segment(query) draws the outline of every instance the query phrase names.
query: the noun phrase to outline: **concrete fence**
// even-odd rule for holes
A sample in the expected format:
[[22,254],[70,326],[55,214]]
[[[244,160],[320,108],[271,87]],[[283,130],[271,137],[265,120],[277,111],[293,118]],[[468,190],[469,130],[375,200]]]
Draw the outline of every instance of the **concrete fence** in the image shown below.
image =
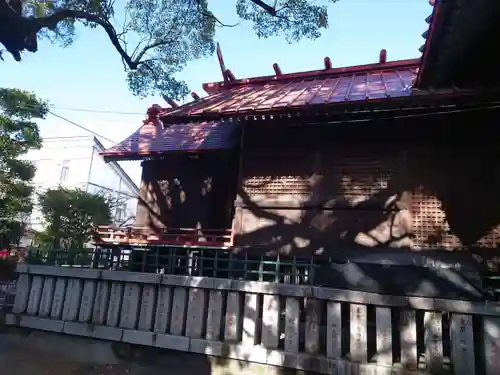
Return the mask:
[[19,275],[13,309],[6,317],[7,324],[34,329],[203,354],[323,373],[343,375],[436,374],[447,373],[455,375],[500,375],[500,305],[495,303],[455,301],[446,299],[394,296],[328,288],[223,279],[42,266],[21,265],[18,269]]
[[16,281],[0,281],[0,311],[7,308],[11,307],[13,305],[14,301],[16,285]]

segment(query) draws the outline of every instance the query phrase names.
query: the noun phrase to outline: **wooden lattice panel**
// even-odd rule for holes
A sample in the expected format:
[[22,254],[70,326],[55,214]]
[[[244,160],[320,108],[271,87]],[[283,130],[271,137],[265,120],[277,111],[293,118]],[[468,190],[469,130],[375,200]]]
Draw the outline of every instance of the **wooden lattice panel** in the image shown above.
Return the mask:
[[388,160],[378,159],[372,159],[368,157],[346,157],[338,160],[339,165],[333,165],[332,172],[337,175],[336,178],[340,180],[338,195],[353,204],[366,200],[380,192],[388,188],[389,181],[394,172]]
[[433,195],[429,195],[417,190],[413,195],[411,211],[412,211],[414,243],[415,248],[440,248],[453,249],[461,246],[460,240],[452,233],[440,200]]
[[294,195],[309,195],[311,191],[310,181],[306,178],[301,176],[251,176],[246,178],[244,184],[244,190],[249,195],[260,195],[277,196],[281,194]]
[[486,234],[480,239],[477,242],[477,246],[481,247],[496,248],[500,247],[500,225],[498,225],[493,228]]
[[[491,248],[500,247],[500,231],[497,198],[484,183],[473,183],[475,175],[465,171],[462,167],[466,161],[439,152],[431,153],[419,148],[388,153],[382,148],[368,150],[364,149],[346,149],[332,148],[332,150],[293,152],[284,155],[281,151],[264,153],[248,152],[244,155],[241,173],[242,190],[260,207],[286,207],[289,202],[295,203],[287,207],[319,207],[346,210],[352,208],[388,211],[408,208],[410,212],[412,248],[421,249],[432,249],[436,248],[455,249],[467,246],[477,246]],[[480,206],[477,197],[481,197],[484,202],[494,202]],[[403,192],[409,195],[409,199],[402,199]]]
[[394,169],[390,158],[374,155],[361,156],[339,152],[323,152],[309,152],[290,154],[286,156],[254,153],[245,155],[242,173],[242,187],[248,196],[266,196],[270,198],[277,197],[281,195],[300,196],[313,196],[320,201],[343,200],[353,204],[368,199],[383,190],[387,188]]
[[[500,247],[500,225],[496,225],[488,231],[474,243],[468,244],[462,242],[459,237],[460,233],[454,233],[453,227],[449,224],[445,210],[443,210],[442,203],[436,196],[424,194],[420,191],[416,191],[413,195],[411,211],[412,211],[414,243],[414,247],[423,249],[434,248],[457,249],[469,245],[479,247],[492,248],[496,248]],[[470,220],[474,220],[473,214]]]

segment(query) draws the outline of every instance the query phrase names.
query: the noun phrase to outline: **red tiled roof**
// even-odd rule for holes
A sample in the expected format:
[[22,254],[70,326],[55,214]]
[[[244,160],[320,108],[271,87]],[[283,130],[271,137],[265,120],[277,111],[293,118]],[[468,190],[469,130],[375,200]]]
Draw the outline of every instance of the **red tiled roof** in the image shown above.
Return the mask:
[[101,153],[107,160],[128,159],[135,157],[139,158],[143,156],[153,155],[157,155],[173,151],[200,151],[222,149],[232,147],[232,134],[235,129],[235,123],[216,121],[194,122],[170,125],[166,129],[160,120],[155,120],[146,123],[130,136],[118,144],[108,149]]
[[370,65],[370,69],[363,67],[342,68],[320,71],[293,74],[280,76],[254,78],[235,81],[228,86],[224,83],[205,84],[213,94],[207,97],[162,114],[164,118],[210,115],[243,115],[266,111],[274,111],[282,109],[306,107],[318,105],[359,102],[409,96],[411,92],[412,83],[418,72],[419,60],[409,60],[405,61]]

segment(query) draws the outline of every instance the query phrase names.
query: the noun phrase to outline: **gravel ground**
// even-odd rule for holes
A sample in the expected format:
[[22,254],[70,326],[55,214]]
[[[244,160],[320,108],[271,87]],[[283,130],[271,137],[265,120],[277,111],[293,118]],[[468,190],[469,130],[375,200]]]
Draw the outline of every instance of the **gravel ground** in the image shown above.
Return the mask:
[[2,326],[1,311],[0,312],[0,375],[293,375],[297,375],[296,372],[279,371],[269,366],[231,360],[210,358],[206,356],[189,353],[171,351],[162,349],[134,346],[126,344],[112,344],[105,342],[27,330],[10,329]]
[[[97,365],[88,365],[76,362],[55,360],[47,358],[42,358],[24,353],[5,353],[0,356],[0,364],[4,369],[8,369],[8,375],[126,375],[167,375],[168,371],[157,368],[140,366],[131,364]],[[1,369],[0,373],[4,373]]]
[[0,374],[13,375],[126,375],[167,375],[167,372],[159,369],[135,364],[127,363],[104,365],[86,364],[81,362],[68,360],[63,360],[47,356],[27,348],[11,348],[4,344],[0,333]]
[[[120,375],[124,374],[137,375],[143,375],[142,369],[132,369],[129,364],[107,365],[86,365],[81,363],[70,361],[66,361],[49,358],[28,351],[10,350],[4,348],[0,354],[0,364],[3,369],[8,369],[8,375]],[[147,372],[151,375],[151,370]],[[4,373],[1,369],[0,373]]]

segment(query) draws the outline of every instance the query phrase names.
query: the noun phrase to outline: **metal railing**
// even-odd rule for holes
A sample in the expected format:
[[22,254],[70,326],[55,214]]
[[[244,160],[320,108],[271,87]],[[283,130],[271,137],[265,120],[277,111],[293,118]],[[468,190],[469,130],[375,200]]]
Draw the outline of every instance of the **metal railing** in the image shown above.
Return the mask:
[[84,268],[96,268],[114,270],[126,270],[138,272],[214,277],[221,278],[279,282],[294,284],[313,284],[315,271],[326,261],[320,261],[314,257],[303,257],[275,255],[250,255],[246,253],[241,255],[233,254],[230,250],[183,246],[153,246],[141,247],[122,246],[118,247],[102,247],[66,250],[56,249],[30,248],[25,261],[31,264],[40,264]]
[[[120,246],[65,250],[30,248],[25,261],[30,264],[41,264],[67,267],[100,269],[190,276],[211,277],[223,279],[273,282],[298,285],[326,286],[333,285],[356,289],[362,285],[349,286],[338,279],[343,277],[338,270],[344,266],[337,264],[334,259],[318,256],[290,256],[278,254],[270,255],[256,249],[242,253],[235,253],[229,250],[197,247],[165,245],[161,246],[150,245],[141,247],[137,246]],[[476,287],[487,300],[498,300],[499,290],[494,284],[495,278],[477,271],[477,280],[472,287]],[[369,270],[367,274],[386,285],[381,289],[392,290],[384,280],[394,276],[393,267],[383,266],[383,269]],[[441,293],[452,295],[463,292],[441,284]],[[407,272],[403,268],[396,272],[410,274],[419,270],[412,269]],[[430,270],[430,274],[422,274],[421,278],[430,277],[436,279]],[[352,263],[354,269],[358,265],[363,269],[363,264]],[[406,289],[400,293],[407,293]],[[414,277],[419,277],[416,273]]]

